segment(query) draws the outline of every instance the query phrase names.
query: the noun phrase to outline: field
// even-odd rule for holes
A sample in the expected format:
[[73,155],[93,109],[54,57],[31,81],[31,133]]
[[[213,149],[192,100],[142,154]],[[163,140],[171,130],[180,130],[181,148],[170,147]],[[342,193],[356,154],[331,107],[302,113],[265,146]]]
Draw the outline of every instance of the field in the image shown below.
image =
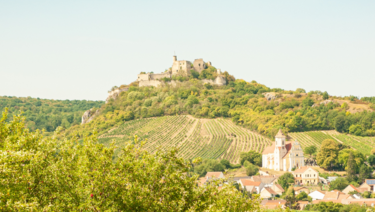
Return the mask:
[[296,140],[301,143],[302,148],[312,145],[316,145],[319,148],[323,140],[328,139],[332,139],[344,144],[348,145],[357,150],[358,150],[364,154],[370,154],[375,145],[375,137],[363,137],[351,135],[343,134],[337,132],[332,130],[333,131],[312,131],[308,132],[288,133],[292,140]]
[[123,146],[125,142],[133,139],[134,135],[138,135],[142,140],[147,139],[144,148],[153,153],[158,148],[166,149],[172,147],[178,147],[180,156],[186,159],[191,159],[199,157],[206,159],[227,159],[233,163],[238,163],[240,153],[245,151],[254,150],[261,153],[265,147],[272,143],[269,139],[256,133],[236,125],[229,120],[225,119],[197,119],[190,116],[164,116],[164,117],[141,119],[126,122],[118,127],[111,130],[99,137],[100,142],[108,145],[113,140],[119,147]]

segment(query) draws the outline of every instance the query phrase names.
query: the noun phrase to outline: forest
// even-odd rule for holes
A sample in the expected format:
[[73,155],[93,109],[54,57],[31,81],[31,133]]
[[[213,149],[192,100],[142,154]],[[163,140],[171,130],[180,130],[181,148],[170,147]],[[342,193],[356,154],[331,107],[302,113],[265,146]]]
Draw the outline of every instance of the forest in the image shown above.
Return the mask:
[[22,112],[26,120],[26,127],[33,131],[37,129],[44,129],[48,132],[53,132],[57,127],[61,126],[66,129],[74,125],[79,125],[81,122],[81,118],[84,112],[85,111],[92,108],[100,108],[104,103],[104,101],[69,100],[55,100],[25,97],[0,96],[0,111],[4,111],[5,108],[8,108],[9,112],[9,119],[12,119],[13,115],[18,114]]

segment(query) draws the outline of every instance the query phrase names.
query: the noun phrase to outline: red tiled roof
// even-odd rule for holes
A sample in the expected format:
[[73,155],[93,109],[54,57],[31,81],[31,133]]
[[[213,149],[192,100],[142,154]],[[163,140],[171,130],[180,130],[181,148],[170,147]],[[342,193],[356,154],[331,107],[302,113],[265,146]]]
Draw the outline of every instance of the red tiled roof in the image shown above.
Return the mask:
[[285,155],[282,157],[284,158],[289,154],[292,147],[292,143],[287,143],[286,142],[285,147],[287,151]]
[[207,172],[206,176],[204,177],[208,177],[213,178],[211,177],[219,178],[220,174],[222,174],[222,172]]
[[275,144],[274,143],[270,146],[266,147],[264,151],[263,150],[262,154],[268,154],[273,153],[275,148]]
[[268,187],[263,188],[271,194],[276,195],[278,194],[272,189]]
[[258,186],[262,183],[260,182],[255,182],[251,180],[243,179],[241,179],[241,184],[242,182],[243,186]]
[[[294,171],[292,172],[295,173],[303,173],[310,168],[313,168],[309,166],[303,166],[305,167],[301,167],[297,169]],[[314,169],[313,170],[316,172]]]

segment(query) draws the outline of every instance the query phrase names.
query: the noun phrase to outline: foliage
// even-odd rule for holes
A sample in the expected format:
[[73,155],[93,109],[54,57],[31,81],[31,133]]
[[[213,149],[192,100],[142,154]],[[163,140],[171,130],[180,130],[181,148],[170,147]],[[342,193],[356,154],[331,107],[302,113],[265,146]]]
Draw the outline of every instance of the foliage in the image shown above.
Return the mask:
[[249,161],[245,161],[244,165],[246,169],[246,175],[248,176],[252,176],[257,174],[259,170],[259,168],[255,165],[251,164]]
[[357,180],[356,179],[357,166],[355,161],[353,152],[350,152],[347,164],[347,178],[349,182]]
[[7,123],[7,114],[5,111],[0,121],[0,184],[0,194],[1,200],[0,205],[1,211],[230,211],[259,210],[259,203],[255,200],[244,198],[232,184],[224,184],[222,188],[218,190],[219,181],[212,181],[204,187],[196,187],[198,175],[189,173],[190,163],[177,156],[177,150],[173,148],[167,151],[159,151],[153,154],[141,149],[144,142],[139,142],[137,138],[125,144],[116,162],[112,161],[116,146],[106,147],[96,142],[96,133],[86,138],[80,143],[75,139],[56,140],[57,131],[53,138],[43,138],[40,131],[32,132],[25,128],[21,116],[14,116],[11,122]]
[[285,197],[284,197],[286,201],[285,205],[290,209],[298,209],[299,207],[299,205],[297,201],[297,197],[296,199],[294,188],[292,186],[290,187],[289,187],[285,194]]
[[304,149],[304,153],[310,155],[311,158],[311,155],[316,153],[317,149],[318,148],[314,145],[311,145],[305,148]]
[[356,150],[350,149],[344,149],[339,152],[338,161],[344,168],[345,166],[345,170],[347,170],[350,156],[352,154],[354,162],[356,169],[354,170],[356,174],[359,170],[359,167],[363,164],[365,160],[365,156],[360,152]]
[[299,193],[296,197],[297,200],[308,201],[308,194],[305,192],[303,191]]
[[295,181],[294,175],[288,172],[280,176],[278,180],[278,184],[280,184],[280,185],[286,192],[292,183],[293,185]]
[[330,183],[330,190],[338,190],[342,191],[344,189],[349,185],[349,181],[345,178],[340,177],[336,179]]
[[374,166],[375,164],[375,155],[371,155],[367,158],[367,162],[372,166]]
[[358,180],[359,183],[363,183],[365,180],[366,179],[371,179],[372,169],[365,164],[363,164],[360,166]]
[[251,162],[249,163],[259,166],[263,165],[262,164],[262,155],[259,153],[252,150],[248,152],[241,152],[240,157],[240,163],[243,165],[245,161]]
[[17,112],[22,111],[25,118],[26,123],[26,127],[33,131],[37,129],[44,129],[48,132],[53,132],[57,127],[61,126],[65,128],[69,128],[70,126],[77,125],[81,124],[81,118],[84,112],[92,108],[97,108],[101,107],[105,103],[102,101],[70,100],[50,100],[37,98],[25,97],[27,98],[22,97],[0,96],[0,111],[2,111],[6,108],[9,108],[9,120],[11,120],[14,114],[19,113]]
[[329,96],[326,90],[323,94],[323,99],[326,100],[330,97]]
[[333,166],[331,165],[337,164],[338,160],[337,161],[339,151],[339,147],[336,141],[335,141],[331,139],[327,139],[323,141],[320,149],[317,155],[317,164],[321,167],[325,169],[329,169]]
[[207,172],[211,172],[218,171],[224,172],[225,170],[225,166],[217,160],[211,159],[207,159],[205,160],[204,160],[200,163],[195,166],[194,168],[194,172],[198,174],[200,176],[205,176]]
[[308,204],[305,208],[304,210],[309,211],[318,211],[337,212],[372,212],[373,210],[371,206],[368,206],[364,205],[360,206],[359,204],[352,204],[344,205],[340,203],[336,203],[330,202],[326,201],[328,202],[321,202],[318,204]]

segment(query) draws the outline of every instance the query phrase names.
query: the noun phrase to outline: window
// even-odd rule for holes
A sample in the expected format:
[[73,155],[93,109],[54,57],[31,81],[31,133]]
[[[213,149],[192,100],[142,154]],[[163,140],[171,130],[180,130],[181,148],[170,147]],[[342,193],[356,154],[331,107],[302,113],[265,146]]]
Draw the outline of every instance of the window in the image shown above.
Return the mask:
[[298,154],[295,155],[298,156]]

